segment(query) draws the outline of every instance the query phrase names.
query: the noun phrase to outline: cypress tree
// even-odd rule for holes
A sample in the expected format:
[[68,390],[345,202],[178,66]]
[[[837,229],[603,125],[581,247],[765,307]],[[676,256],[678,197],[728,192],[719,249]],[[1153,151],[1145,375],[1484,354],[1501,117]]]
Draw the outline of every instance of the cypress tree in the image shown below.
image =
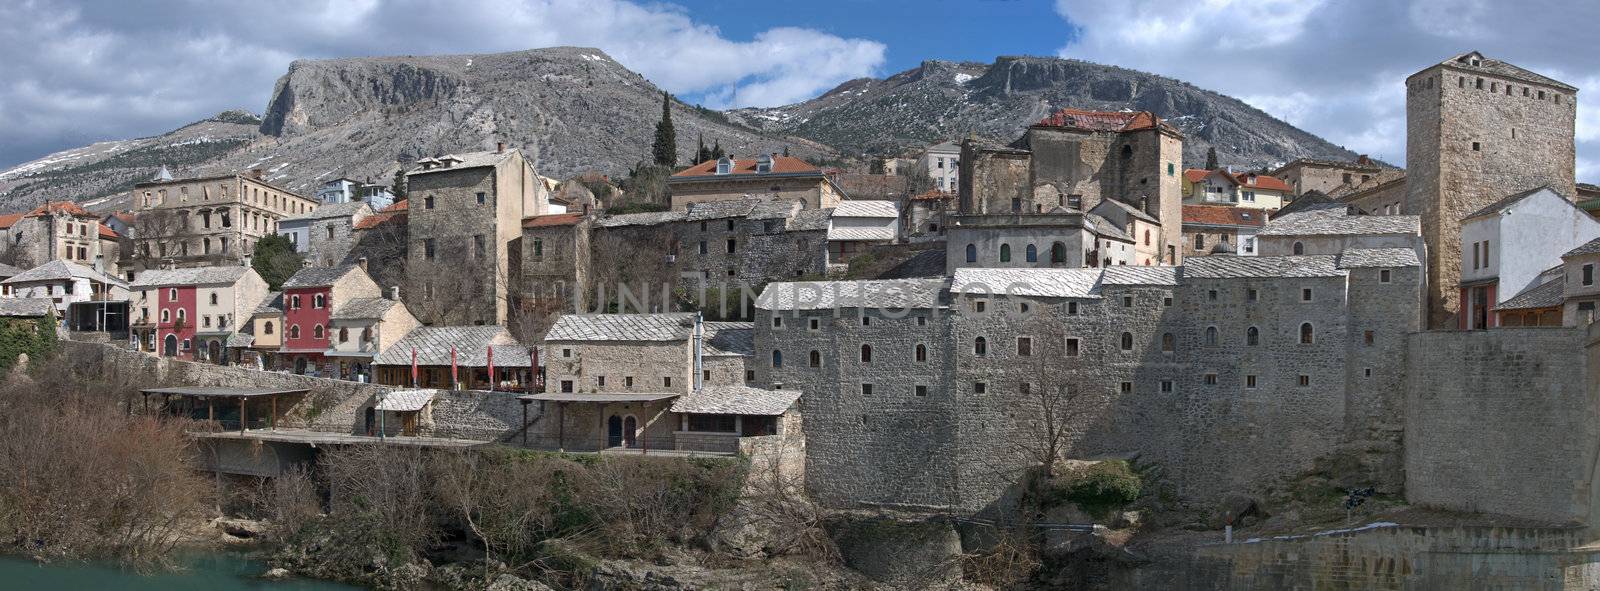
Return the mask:
[[698,136],[697,143],[698,147],[695,153],[693,164],[697,164],[702,163],[710,159],[709,156],[710,152],[704,144],[703,139],[703,133]]
[[663,104],[662,117],[656,128],[653,149],[654,162],[659,165],[670,167],[676,166],[676,140],[670,112],[671,97],[663,90]]
[[721,147],[720,149],[720,140],[714,140],[714,145],[711,151],[711,159],[719,160],[726,155]]
[[1208,170],[1214,170],[1218,168],[1217,156],[1215,148],[1212,147],[1208,149],[1206,164],[1205,168]]

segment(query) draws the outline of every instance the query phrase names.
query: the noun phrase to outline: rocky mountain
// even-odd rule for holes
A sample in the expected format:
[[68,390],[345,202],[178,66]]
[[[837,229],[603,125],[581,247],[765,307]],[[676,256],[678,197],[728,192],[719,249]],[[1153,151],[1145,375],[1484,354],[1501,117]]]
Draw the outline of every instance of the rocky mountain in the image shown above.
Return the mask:
[[[278,82],[262,117],[233,110],[155,137],[99,143],[54,154],[0,172],[0,212],[27,209],[49,199],[73,199],[103,211],[126,207],[120,195],[136,181],[151,178],[163,164],[179,177],[263,168],[270,181],[307,194],[323,181],[339,177],[386,181],[403,165],[426,155],[491,148],[499,140],[532,154],[542,174],[560,178],[591,170],[618,176],[649,156],[654,127],[660,116],[660,89],[595,48],[560,47],[486,55],[415,56],[295,61]],[[1202,164],[1207,147],[1216,146],[1221,163],[1257,167],[1301,157],[1350,158],[1355,155],[1238,101],[1176,80],[1110,66],[1053,58],[1003,57],[990,64],[931,61],[888,78],[852,80],[812,100],[784,107],[720,112],[674,102],[673,114],[680,154],[689,155],[702,135],[735,155],[787,150],[813,160],[908,153],[933,141],[975,134],[1007,142],[1026,126],[1060,107],[1151,110],[1185,132],[1185,158],[1190,165]]]
[[1207,148],[1216,147],[1220,163],[1248,167],[1266,166],[1303,157],[1351,159],[1354,153],[1273,117],[1238,100],[1173,79],[1142,72],[1076,60],[1038,57],[999,57],[992,64],[926,61],[916,68],[882,79],[865,78],[849,81],[812,100],[784,107],[732,110],[730,118],[756,128],[810,138],[849,154],[898,155],[936,141],[964,137],[969,133],[1004,142],[1014,140],[1029,125],[1062,107],[1104,110],[1149,110],[1183,130],[1186,165],[1203,167]]
[[[106,210],[121,206],[117,193],[154,174],[163,163],[179,176],[263,168],[269,181],[307,194],[323,181],[341,177],[387,181],[403,163],[439,153],[491,149],[500,140],[533,156],[542,175],[564,177],[591,169],[618,176],[649,156],[654,129],[661,112],[661,90],[597,49],[561,47],[489,55],[417,56],[295,61],[279,80],[263,117],[232,112],[159,136],[121,142],[108,142],[55,154],[0,172],[0,210],[21,210],[51,198],[90,201]],[[786,148],[799,157],[818,158],[833,153],[823,145],[731,124],[722,113],[675,102],[673,114],[680,154],[691,155],[701,134],[733,153],[777,152]]]

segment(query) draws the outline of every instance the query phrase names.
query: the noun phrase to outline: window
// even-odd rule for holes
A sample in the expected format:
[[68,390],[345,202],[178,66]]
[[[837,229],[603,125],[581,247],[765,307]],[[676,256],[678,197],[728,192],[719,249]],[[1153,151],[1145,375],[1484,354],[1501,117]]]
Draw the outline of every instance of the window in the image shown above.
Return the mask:
[[1214,346],[1218,344],[1218,329],[1214,326],[1210,326],[1205,329],[1204,334],[1205,344],[1209,346]]
[[873,389],[873,385],[868,383],[862,383],[860,386],[860,391],[861,395],[866,396],[871,396]]
[[820,326],[820,319],[816,318],[808,318],[808,329],[814,331],[819,330]]
[[1196,233],[1194,240],[1194,248],[1198,251],[1203,250],[1205,243],[1204,238],[1204,234]]
[[434,260],[435,256],[435,240],[431,238],[424,239],[424,256],[426,260]]
[[672,377],[663,377],[663,387],[668,388],[672,386]]
[[927,362],[927,350],[925,344],[917,344],[914,348],[914,360],[918,362]]
[[562,358],[572,358],[572,350],[569,348],[562,348]]
[[1594,281],[1594,264],[1585,264],[1582,268],[1582,285],[1587,286],[1593,285]]
[[982,300],[975,300],[973,303],[974,307],[974,311],[978,313],[982,313],[986,311],[986,301]]
[[1075,338],[1067,338],[1065,342],[1065,356],[1074,357],[1079,355],[1080,347],[1079,339]]
[[772,327],[776,329],[781,329],[783,326],[782,317],[778,316],[774,316],[772,319]]
[[1379,277],[1380,283],[1391,283],[1391,270],[1387,269],[1381,269],[1379,273]]
[[871,317],[864,315],[860,317],[860,324],[863,326],[871,326]]
[[1132,351],[1133,347],[1133,337],[1131,333],[1127,332],[1122,332],[1120,339],[1120,347],[1122,351],[1127,352]]
[[754,370],[746,370],[745,375],[745,382],[755,382],[755,374]]
[[921,397],[925,397],[927,394],[927,387],[924,385],[916,385],[914,388],[914,392],[915,396]]
[[809,367],[816,368],[821,366],[821,357],[820,352],[816,350],[809,351]]
[[270,321],[264,322],[263,331],[264,334],[270,335],[274,333],[274,324]]
[[1313,295],[1312,288],[1303,288],[1301,292],[1301,301],[1305,302],[1309,302],[1313,300]]
[[1254,302],[1258,300],[1259,295],[1258,290],[1254,288],[1247,289],[1247,301]]
[[170,322],[170,310],[163,309],[160,314],[161,322],[164,323]]
[[1368,330],[1364,332],[1363,339],[1365,345],[1370,347],[1374,344],[1375,336],[1374,331]]
[[435,204],[434,196],[430,195],[426,195],[424,199],[424,209],[433,209]]
[[1208,373],[1203,375],[1203,384],[1208,385],[1216,385],[1218,381],[1218,375],[1214,373]]
[[325,332],[323,326],[319,324],[314,326],[313,335],[313,339],[323,339],[325,336]]
[[1472,141],[1471,146],[1472,151],[1481,151],[1481,147],[1479,142],[1473,142]]
[[212,305],[218,305],[219,301],[219,297],[217,293],[210,293],[209,296],[209,303]]
[[1060,242],[1054,242],[1051,247],[1050,262],[1053,264],[1061,264],[1066,263],[1066,248],[1064,244]]
[[1175,176],[1175,164],[1171,162],[1167,162],[1167,172],[1168,176]]
[[780,350],[773,350],[771,353],[771,363],[772,367],[777,368],[782,367],[782,354]]
[[1473,258],[1473,269],[1476,270],[1481,267],[1480,258],[1480,243],[1475,242],[1472,246],[1473,250],[1472,254]]
[[1300,327],[1300,344],[1312,344],[1314,341],[1314,330],[1312,324],[1308,323],[1303,323]]
[[1123,296],[1122,303],[1123,301],[1123,307],[1127,308],[1131,308],[1133,305],[1133,297],[1130,295],[1126,296]]
[[698,241],[698,254],[703,255],[708,254],[708,247],[706,241]]
[[633,388],[634,378],[631,376],[625,376],[624,381],[624,386],[627,388]]
[[338,339],[340,343],[344,343],[348,342],[348,327],[340,327],[338,333]]
[[1174,382],[1171,380],[1162,380],[1160,383],[1160,392],[1164,394],[1170,394],[1174,392]]
[[561,392],[566,393],[572,393],[574,388],[573,381],[571,380],[561,380],[560,384]]
[[966,262],[975,264],[977,256],[975,245],[971,244],[968,244],[965,249],[965,254]]
[[982,394],[986,393],[986,383],[982,382],[975,382],[973,385],[973,390],[974,394]]
[[178,297],[178,290],[175,288],[171,288],[169,291],[169,301],[176,301]]
[[860,348],[860,361],[863,363],[872,363],[872,347],[868,344],[863,344]]
[[1163,306],[1167,307],[1171,307],[1173,303],[1172,297],[1168,296],[1163,298]]
[[916,322],[917,326],[926,326],[927,319],[926,316],[916,316]]
[[999,262],[1006,263],[1011,261],[1011,249],[1009,244],[1002,244],[1000,247]]
[[726,239],[726,253],[735,253],[736,251],[737,242],[736,239]]
[[325,304],[325,296],[322,294],[316,294],[313,298],[313,309],[319,309],[324,308]]
[[1133,382],[1124,381],[1119,383],[1119,391],[1123,394],[1131,394],[1133,390]]
[[484,260],[486,253],[486,243],[483,235],[474,235],[473,239],[474,247],[474,256],[475,260]]
[[1292,246],[1292,255],[1304,255],[1304,247],[1303,243],[1299,242],[1295,242]]
[[1247,346],[1255,346],[1259,345],[1259,328],[1252,326],[1247,329],[1247,337],[1246,342]]
[[1255,389],[1257,386],[1257,375],[1245,375],[1245,388],[1250,389]]
[[300,327],[297,325],[291,325],[289,333],[289,337],[292,339],[300,339]]
[[1490,253],[1490,241],[1484,240],[1482,250],[1483,250],[1484,268],[1490,268],[1492,259]]
[[1032,342],[1031,337],[1017,337],[1016,350],[1018,356],[1032,356]]
[[606,377],[602,375],[596,377],[596,386],[601,388],[605,387],[606,383]]
[[1069,315],[1078,315],[1078,302],[1068,302],[1066,306],[1066,313]]
[[1310,376],[1308,375],[1302,374],[1298,376],[1298,385],[1301,387],[1308,387],[1310,384]]
[[985,356],[987,351],[986,337],[975,337],[973,347],[974,355],[979,356]]
[[481,205],[486,204],[486,192],[476,192],[476,198],[477,204]]
[[1218,299],[1218,290],[1208,290],[1208,300],[1215,301]]

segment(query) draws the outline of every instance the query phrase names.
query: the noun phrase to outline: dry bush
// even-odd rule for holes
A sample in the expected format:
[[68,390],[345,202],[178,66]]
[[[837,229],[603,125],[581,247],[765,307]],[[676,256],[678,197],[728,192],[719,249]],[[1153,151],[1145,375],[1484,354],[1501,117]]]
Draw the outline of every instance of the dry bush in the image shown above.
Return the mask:
[[576,465],[553,458],[516,458],[505,452],[448,451],[434,454],[429,459],[429,467],[437,509],[470,533],[482,544],[486,566],[491,560],[501,560],[516,566],[533,560],[539,544],[553,527],[555,520],[553,483],[560,473]]
[[424,451],[415,447],[354,446],[323,452],[320,465],[327,482],[330,512],[327,519],[300,535],[332,538],[326,544],[318,543],[326,553],[322,560],[333,565],[363,566],[379,557],[392,567],[411,562],[440,536],[428,494],[428,475],[425,470]]
[[690,458],[657,458],[619,455],[597,457],[576,481],[575,500],[595,516],[596,540],[604,554],[638,556],[666,542],[682,542],[709,532],[718,516],[731,509],[739,494],[744,472],[743,463],[734,460]]
[[968,553],[962,557],[963,576],[968,581],[999,589],[1020,588],[1038,572],[1042,564],[1037,548],[1037,542],[1028,535],[1029,527],[1024,525],[995,530],[993,543],[983,551]]
[[31,370],[40,380],[13,373],[0,388],[0,540],[19,551],[42,557],[109,558],[144,564],[159,562],[181,540],[185,527],[208,515],[211,486],[190,463],[196,449],[184,433],[189,422],[127,414],[121,404],[121,392],[104,384],[73,380],[73,370],[60,358],[40,359]]

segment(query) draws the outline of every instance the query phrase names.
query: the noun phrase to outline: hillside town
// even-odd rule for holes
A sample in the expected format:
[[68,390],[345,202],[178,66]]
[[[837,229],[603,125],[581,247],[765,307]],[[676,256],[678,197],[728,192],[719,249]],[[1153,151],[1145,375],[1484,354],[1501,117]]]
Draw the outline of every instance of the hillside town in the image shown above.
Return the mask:
[[[1247,167],[1185,161],[1185,133],[1156,113],[1058,106],[1012,138],[952,137],[853,169],[776,153],[658,152],[655,163],[671,169],[650,197],[598,173],[561,179],[543,175],[527,148],[484,136],[478,148],[417,158],[387,183],[338,178],[305,195],[274,182],[262,168],[195,176],[167,169],[118,193],[125,208],[99,213],[67,200],[0,217],[0,316],[54,325],[67,354],[87,368],[149,367],[136,411],[198,419],[207,473],[276,477],[325,448],[372,444],[452,449],[500,446],[565,453],[764,458],[794,477],[809,500],[828,510],[894,510],[904,518],[1002,521],[1017,514],[1031,471],[1102,462],[1159,467],[1167,510],[1195,515],[1206,540],[1190,560],[1130,568],[1122,581],[1147,588],[1178,572],[1197,577],[1192,588],[1268,588],[1327,565],[1313,560],[1286,576],[1265,564],[1296,547],[1289,538],[1244,544],[1309,474],[1337,493],[1330,507],[1361,490],[1397,509],[1495,517],[1452,522],[1449,534],[1376,525],[1390,541],[1430,553],[1513,522],[1519,548],[1527,563],[1467,570],[1514,587],[1580,562],[1573,548],[1600,524],[1594,493],[1600,489],[1600,393],[1593,379],[1600,256],[1600,188],[1575,178],[1576,87],[1474,51],[1424,67],[1405,79],[1406,168],[1362,156],[1348,161],[1306,158]],[[1137,529],[1138,510],[1038,510],[1037,520],[1090,532]],[[1393,563],[1377,560],[1350,576],[1398,582]],[[1433,573],[1453,572],[1459,558],[1437,558]],[[1345,552],[1382,552],[1348,541]]]

